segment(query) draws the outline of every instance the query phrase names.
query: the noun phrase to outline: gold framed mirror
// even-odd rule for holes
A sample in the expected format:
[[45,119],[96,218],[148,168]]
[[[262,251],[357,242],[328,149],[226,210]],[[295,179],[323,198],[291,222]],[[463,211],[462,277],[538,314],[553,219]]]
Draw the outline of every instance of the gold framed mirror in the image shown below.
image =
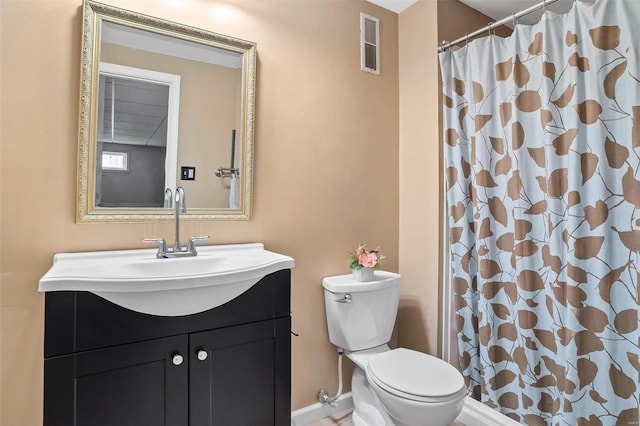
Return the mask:
[[173,201],[177,186],[184,187],[187,212],[181,216],[187,220],[250,220],[253,186],[253,164],[256,52],[254,43],[92,1],[85,0],[83,6],[83,24],[76,222],[140,222],[173,220]]

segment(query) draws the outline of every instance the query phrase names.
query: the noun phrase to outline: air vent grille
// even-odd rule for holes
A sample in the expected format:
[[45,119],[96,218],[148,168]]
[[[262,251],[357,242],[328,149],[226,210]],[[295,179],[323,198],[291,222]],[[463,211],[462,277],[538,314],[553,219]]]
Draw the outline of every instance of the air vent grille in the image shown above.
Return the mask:
[[360,24],[361,43],[361,70],[379,75],[380,71],[379,52],[379,19],[362,13],[360,14],[361,26]]

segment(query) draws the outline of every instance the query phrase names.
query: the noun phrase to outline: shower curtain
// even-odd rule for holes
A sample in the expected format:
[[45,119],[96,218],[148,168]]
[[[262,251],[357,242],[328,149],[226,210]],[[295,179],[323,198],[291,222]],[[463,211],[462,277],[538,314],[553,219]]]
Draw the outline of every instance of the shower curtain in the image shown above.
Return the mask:
[[640,276],[640,1],[636,0],[599,0],[594,4],[576,2],[568,14],[545,13],[538,25],[517,25],[510,38],[486,37],[440,55],[443,83],[445,161],[451,284],[455,305],[460,365],[473,397],[526,425],[638,425],[640,344],[638,280]]

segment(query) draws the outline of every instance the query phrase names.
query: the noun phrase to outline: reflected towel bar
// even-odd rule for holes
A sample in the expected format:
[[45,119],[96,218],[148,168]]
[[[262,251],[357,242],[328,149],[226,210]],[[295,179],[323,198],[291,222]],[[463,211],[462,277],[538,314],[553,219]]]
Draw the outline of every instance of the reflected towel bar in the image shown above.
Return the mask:
[[239,169],[234,167],[230,168],[219,167],[215,172],[215,176],[223,178],[231,177],[234,175],[239,178]]
[[225,178],[235,176],[237,179],[239,176],[239,169],[234,166],[235,160],[235,148],[236,130],[233,128],[231,138],[231,154],[230,167],[226,168],[220,167],[214,172],[217,177]]

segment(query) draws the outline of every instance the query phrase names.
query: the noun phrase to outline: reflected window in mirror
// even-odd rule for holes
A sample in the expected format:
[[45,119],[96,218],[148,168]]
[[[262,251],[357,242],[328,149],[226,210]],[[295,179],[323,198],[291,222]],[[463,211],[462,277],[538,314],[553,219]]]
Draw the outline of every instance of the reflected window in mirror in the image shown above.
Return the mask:
[[101,169],[104,170],[117,171],[121,171],[125,172],[128,171],[128,154],[124,152],[102,151],[102,160]]

